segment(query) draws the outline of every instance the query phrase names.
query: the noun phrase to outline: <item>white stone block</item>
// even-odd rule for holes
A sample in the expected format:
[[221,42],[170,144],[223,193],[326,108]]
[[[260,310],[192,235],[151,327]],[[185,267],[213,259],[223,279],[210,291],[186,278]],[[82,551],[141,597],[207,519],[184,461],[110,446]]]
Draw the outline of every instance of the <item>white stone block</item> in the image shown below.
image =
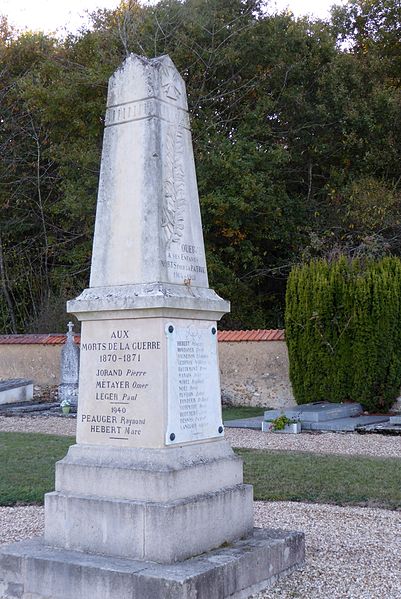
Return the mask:
[[216,322],[185,319],[151,318],[92,321],[85,321],[82,326],[78,416],[77,421],[77,443],[126,447],[162,447],[207,439],[223,437],[219,375],[217,357],[217,332]]
[[136,501],[67,494],[58,492],[50,493],[45,496],[45,543],[52,546],[98,554],[106,554],[112,556],[154,561],[160,563],[171,563],[186,559],[250,534],[253,527],[252,487],[248,485],[238,485],[234,487],[222,488],[218,491],[167,502]]
[[243,483],[242,460],[236,456],[226,441],[220,440],[208,443],[182,446],[170,446],[167,450],[161,449],[125,448],[88,445],[77,445],[71,446],[66,457],[56,464],[56,491],[79,495],[83,494],[118,499],[158,501],[164,502],[216,491],[223,487],[230,487]]
[[32,381],[21,379],[12,379],[4,381],[0,381],[0,405],[32,401],[33,397],[33,385]]

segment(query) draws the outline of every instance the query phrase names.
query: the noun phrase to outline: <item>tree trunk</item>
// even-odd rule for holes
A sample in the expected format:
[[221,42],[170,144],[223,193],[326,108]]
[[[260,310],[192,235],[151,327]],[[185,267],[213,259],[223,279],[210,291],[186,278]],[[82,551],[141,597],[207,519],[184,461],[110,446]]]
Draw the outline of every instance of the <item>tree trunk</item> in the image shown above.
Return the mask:
[[15,315],[10,295],[8,291],[7,284],[7,280],[3,256],[2,244],[2,240],[0,235],[0,285],[3,292],[6,303],[8,308],[12,331],[15,334],[17,331]]

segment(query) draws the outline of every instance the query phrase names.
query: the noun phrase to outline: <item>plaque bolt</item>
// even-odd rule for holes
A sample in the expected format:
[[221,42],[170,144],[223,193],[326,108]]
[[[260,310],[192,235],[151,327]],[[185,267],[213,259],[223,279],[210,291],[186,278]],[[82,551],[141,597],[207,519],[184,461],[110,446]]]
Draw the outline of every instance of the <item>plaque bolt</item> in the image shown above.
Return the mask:
[[215,327],[213,327],[211,331],[213,335],[215,335],[217,331]]
[[172,332],[173,334],[174,328],[171,324],[168,328],[168,330],[171,334]]
[[[175,440],[175,435],[176,434],[172,433],[170,435],[170,440],[173,441]],[[174,327],[169,327],[172,328]]]
[[218,431],[220,434],[223,433],[223,426],[219,426]]

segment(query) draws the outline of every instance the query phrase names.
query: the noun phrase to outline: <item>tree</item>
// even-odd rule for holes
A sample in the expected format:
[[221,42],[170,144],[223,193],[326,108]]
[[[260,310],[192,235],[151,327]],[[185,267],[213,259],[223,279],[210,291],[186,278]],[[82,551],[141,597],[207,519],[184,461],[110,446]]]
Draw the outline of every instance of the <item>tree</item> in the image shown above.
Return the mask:
[[401,5],[399,0],[349,0],[345,6],[337,6],[333,8],[332,15],[333,27],[341,43],[347,45],[356,54],[360,55],[377,54],[382,60],[382,74],[386,72],[396,82],[400,83],[401,71]]
[[43,36],[26,34],[15,39],[10,36],[3,37],[0,47],[2,70],[0,94],[2,107],[2,115],[0,123],[0,143],[2,158],[0,165],[0,216],[2,251],[3,308],[0,312],[3,316],[3,328],[15,331],[22,321],[29,323],[41,305],[50,295],[49,269],[52,260],[51,235],[47,218],[48,207],[54,200],[55,175],[52,162],[47,159],[46,154],[49,137],[48,131],[43,127],[39,117],[28,103],[24,101],[22,90],[24,78],[35,71],[37,64],[44,60],[46,55],[53,50],[53,41]]
[[301,404],[313,401],[327,400],[332,402],[357,401],[368,411],[388,411],[398,395],[401,381],[401,261],[397,258],[385,258],[379,261],[363,260],[349,261],[343,257],[336,262],[315,261],[293,269],[289,277],[286,301],[286,339],[289,353],[291,381],[297,403]]
[[370,35],[367,52],[338,47],[340,19],[333,24],[294,19],[288,14],[266,15],[260,2],[252,0],[164,0],[151,7],[128,0],[114,10],[100,10],[92,15],[92,26],[61,42],[42,35],[15,35],[5,29],[1,47],[3,70],[0,91],[2,98],[0,189],[3,261],[1,283],[0,316],[3,330],[63,326],[63,302],[88,284],[101,147],[108,78],[129,52],[153,56],[168,53],[185,79],[188,95],[210,281],[220,294],[232,300],[232,314],[223,320],[223,327],[282,327],[286,279],[292,265],[312,256],[375,255],[400,252],[399,205],[399,145],[396,140],[401,132],[400,92],[390,66],[384,70],[379,37]]

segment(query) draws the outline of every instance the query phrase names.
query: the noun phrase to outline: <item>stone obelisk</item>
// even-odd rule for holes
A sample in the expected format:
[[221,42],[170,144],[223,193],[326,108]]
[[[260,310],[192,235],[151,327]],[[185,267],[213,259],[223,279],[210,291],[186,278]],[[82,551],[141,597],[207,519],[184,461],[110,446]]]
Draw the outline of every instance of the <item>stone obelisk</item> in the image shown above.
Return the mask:
[[[225,441],[221,412],[216,323],[230,306],[209,288],[184,81],[167,55],[149,60],[132,54],[110,78],[89,289],[68,303],[68,310],[82,321],[77,442],[56,466],[56,491],[45,496],[45,531],[44,542],[24,543],[5,555],[25,557],[23,582],[17,593],[3,596],[27,599],[166,599],[217,599],[245,597],[303,560],[303,537],[298,533],[253,530],[252,486],[243,484],[242,463]],[[43,566],[43,559],[52,565],[51,575]],[[72,582],[65,581],[67,568]]]

